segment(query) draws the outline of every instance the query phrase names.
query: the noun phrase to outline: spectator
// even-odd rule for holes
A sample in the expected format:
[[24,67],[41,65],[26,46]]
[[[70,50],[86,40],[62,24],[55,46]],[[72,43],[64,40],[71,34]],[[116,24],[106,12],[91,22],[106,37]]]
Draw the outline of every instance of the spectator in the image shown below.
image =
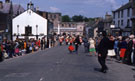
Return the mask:
[[124,62],[124,59],[125,53],[127,49],[127,42],[124,40],[127,38],[123,37],[122,40],[122,42],[120,44],[120,58],[121,62]]
[[95,41],[91,38],[90,37],[89,42],[90,46],[89,47],[90,57],[92,54],[93,53],[94,53],[96,57],[96,52],[95,45]]
[[84,46],[85,52],[86,53],[90,52],[89,51],[89,45],[88,40],[85,36],[83,39]]
[[114,49],[114,37],[112,36],[110,36],[109,41],[110,39],[109,43],[108,54],[109,58],[110,56],[112,61],[112,58],[116,55]]
[[75,40],[75,51],[77,55],[78,53],[78,49],[80,42],[79,35],[78,35]]
[[3,51],[3,47],[1,43],[0,44],[0,62],[4,60]]

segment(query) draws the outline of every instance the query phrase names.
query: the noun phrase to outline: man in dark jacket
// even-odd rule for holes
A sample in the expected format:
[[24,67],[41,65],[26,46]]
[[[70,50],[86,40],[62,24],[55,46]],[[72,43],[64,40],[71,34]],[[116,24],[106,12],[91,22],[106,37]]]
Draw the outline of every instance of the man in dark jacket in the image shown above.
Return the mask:
[[75,40],[75,51],[77,55],[78,53],[78,49],[80,42],[79,35],[78,35]]
[[89,51],[89,45],[88,40],[85,36],[83,39],[84,46],[85,52],[86,53],[90,52]]
[[3,47],[1,43],[0,44],[0,62],[4,60],[2,50],[3,52]]
[[43,50],[43,43],[44,45],[43,39],[41,39],[41,50]]
[[131,56],[133,51],[133,40],[131,38],[127,45],[127,51],[126,49],[125,57],[124,58],[128,60],[126,60],[127,62],[126,63],[130,65],[132,64],[131,60]]
[[135,44],[132,46],[134,46],[133,51],[134,55],[133,56],[133,66],[134,66],[133,70],[135,71]]
[[100,42],[98,46],[98,60],[102,67],[100,71],[104,73],[106,73],[107,68],[108,69],[106,65],[106,61],[108,50],[109,44],[109,40],[106,36],[106,32],[102,32],[103,38]]

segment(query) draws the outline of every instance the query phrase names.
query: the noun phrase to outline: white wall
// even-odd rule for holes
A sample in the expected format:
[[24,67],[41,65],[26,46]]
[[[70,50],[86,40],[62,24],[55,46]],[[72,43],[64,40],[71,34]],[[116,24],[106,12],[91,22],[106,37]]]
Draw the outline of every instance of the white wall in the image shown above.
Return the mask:
[[13,28],[12,33],[13,31],[12,35],[14,35],[15,32],[17,35],[17,25],[19,25],[19,34],[22,35],[20,34],[25,34],[25,27],[29,25],[30,26],[32,26],[32,34],[35,35],[36,35],[36,25],[38,25],[38,36],[40,33],[44,33],[42,34],[47,35],[47,19],[44,18],[40,16],[34,12],[30,10],[26,11],[20,15],[13,19]]

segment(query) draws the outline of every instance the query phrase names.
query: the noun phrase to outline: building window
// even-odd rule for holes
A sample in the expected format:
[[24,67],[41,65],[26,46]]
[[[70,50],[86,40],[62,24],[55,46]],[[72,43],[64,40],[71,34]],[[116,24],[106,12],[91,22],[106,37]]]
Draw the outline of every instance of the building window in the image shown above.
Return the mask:
[[115,21],[113,21],[114,26],[115,25]]
[[54,15],[54,19],[56,19],[56,15]]
[[113,18],[115,19],[115,11],[113,14]]
[[120,21],[118,21],[118,27],[120,27]]
[[123,9],[121,12],[121,18],[123,18]]
[[120,18],[120,10],[118,13],[118,18]]
[[71,24],[69,24],[69,27],[71,27]]
[[121,20],[121,26],[123,26],[123,20]]
[[127,13],[128,18],[130,15],[130,8],[128,8]]
[[64,27],[64,24],[62,24],[62,27]]
[[128,18],[127,23],[127,27],[131,26],[130,25],[130,20]]

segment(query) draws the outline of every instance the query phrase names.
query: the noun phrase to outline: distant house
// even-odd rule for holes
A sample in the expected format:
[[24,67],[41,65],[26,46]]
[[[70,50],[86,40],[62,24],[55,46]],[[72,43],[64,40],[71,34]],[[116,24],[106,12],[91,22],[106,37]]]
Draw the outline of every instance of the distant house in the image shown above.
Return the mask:
[[95,21],[94,20],[89,22],[88,22],[85,28],[84,29],[84,36],[88,37],[88,38],[92,37],[90,38],[94,37],[94,27]]
[[63,22],[59,23],[59,30],[58,27],[54,27],[54,32],[57,34],[64,34],[77,35],[83,35],[84,31],[84,28],[86,24],[85,22]]
[[112,15],[110,15],[107,13],[106,13],[104,21],[104,31],[108,32],[106,33],[109,34],[113,35],[112,29],[114,28],[110,26],[114,25],[113,24],[113,20]]
[[61,23],[61,13],[55,13],[43,11],[38,10],[38,7],[36,10],[36,13],[45,18],[48,20],[48,32],[49,36],[48,34],[49,38],[52,34],[56,34],[57,33],[53,31],[57,29],[58,29],[58,24]]
[[53,13],[51,12],[41,11],[37,9],[36,12],[38,14],[47,19],[48,19],[48,21],[52,22],[54,27],[54,28],[58,28],[58,25],[61,21],[61,13]]
[[88,23],[85,28],[84,31],[84,35],[89,38],[97,38],[95,37],[100,36],[101,32],[105,31],[104,30],[104,22],[102,18],[98,17],[96,18],[93,19],[95,20],[88,22]]
[[23,7],[22,6],[18,4],[14,4],[9,0],[5,0],[5,2],[0,1],[0,40],[4,38],[8,39],[9,40],[13,39],[12,38],[11,34],[12,32],[12,19],[18,15],[25,11]]
[[29,39],[31,38],[36,39],[40,38],[40,39],[48,34],[47,33],[48,28],[47,30],[48,26],[47,28],[48,23],[47,19],[44,18],[36,13],[30,9],[28,9],[28,10],[14,18],[13,21],[13,27],[12,32],[13,40],[16,40],[16,38],[23,39]]

